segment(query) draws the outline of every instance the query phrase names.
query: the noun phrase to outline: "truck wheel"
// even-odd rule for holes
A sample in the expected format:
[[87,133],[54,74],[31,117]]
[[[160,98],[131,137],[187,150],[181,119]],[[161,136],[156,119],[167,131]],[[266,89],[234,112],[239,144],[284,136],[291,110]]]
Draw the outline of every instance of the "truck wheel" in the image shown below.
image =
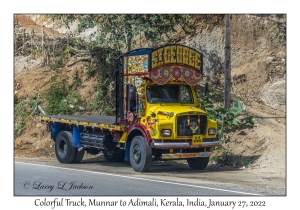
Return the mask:
[[209,161],[209,157],[205,157],[201,158],[193,158],[187,159],[188,164],[190,167],[191,168],[197,170],[202,170],[206,168],[207,166]]
[[119,162],[124,160],[125,154],[124,150],[122,150],[119,148],[117,148],[117,143],[115,142],[113,142],[113,136],[110,134],[106,134],[104,139],[103,142],[104,149],[102,151],[106,160],[109,162]]
[[72,133],[68,131],[62,131],[57,135],[55,143],[55,148],[56,156],[57,158],[60,163],[70,163],[75,159],[76,153],[77,152],[75,147],[73,147],[72,142]]
[[133,169],[137,172],[143,172],[148,171],[151,165],[152,159],[152,151],[151,147],[148,146],[144,137],[142,136],[138,136],[134,137],[131,143],[130,150],[130,162]]
[[124,150],[114,151],[103,150],[103,152],[105,159],[109,162],[120,162],[124,160],[125,154]]
[[71,162],[74,163],[80,163],[83,158],[84,154],[84,150],[78,151],[77,149],[75,159]]

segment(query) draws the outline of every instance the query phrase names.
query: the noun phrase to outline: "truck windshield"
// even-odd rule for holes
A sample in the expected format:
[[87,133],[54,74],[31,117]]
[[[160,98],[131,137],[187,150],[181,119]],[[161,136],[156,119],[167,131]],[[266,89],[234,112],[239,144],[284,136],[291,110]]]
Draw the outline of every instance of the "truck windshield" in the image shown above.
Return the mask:
[[153,104],[166,103],[176,103],[193,104],[193,99],[192,92],[190,87],[186,85],[149,85],[146,92],[147,94],[147,98],[148,102]]

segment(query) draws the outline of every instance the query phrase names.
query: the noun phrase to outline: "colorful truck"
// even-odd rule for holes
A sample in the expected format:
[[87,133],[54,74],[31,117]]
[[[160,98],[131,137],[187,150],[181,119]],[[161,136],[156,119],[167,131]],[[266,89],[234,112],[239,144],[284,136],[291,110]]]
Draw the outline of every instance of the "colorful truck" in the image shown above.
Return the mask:
[[133,50],[118,57],[115,75],[115,89],[116,93],[115,116],[83,115],[51,115],[42,117],[42,122],[46,123],[47,132],[51,132],[51,137],[55,143],[55,150],[58,161],[62,163],[79,163],[83,158],[85,150],[91,154],[96,154],[102,151],[106,160],[111,162],[122,161],[130,161],[132,168],[137,172],[149,171],[152,161],[161,161],[173,159],[186,159],[191,169],[204,170],[208,164],[210,156],[221,156],[219,152],[214,151],[214,147],[219,146],[220,142],[216,135],[217,125],[216,121],[209,119],[205,111],[199,109],[199,97],[194,86],[198,84],[203,80],[203,55],[194,49],[181,45],[167,45],[156,49],[145,48]]

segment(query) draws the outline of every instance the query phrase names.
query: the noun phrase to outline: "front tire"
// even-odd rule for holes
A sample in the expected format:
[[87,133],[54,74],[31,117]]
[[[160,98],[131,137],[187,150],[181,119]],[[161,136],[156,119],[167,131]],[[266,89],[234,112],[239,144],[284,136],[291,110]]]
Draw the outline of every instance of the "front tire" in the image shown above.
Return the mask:
[[206,168],[208,164],[209,160],[209,157],[204,157],[200,158],[193,158],[187,159],[188,165],[189,165],[191,169],[198,170],[202,170]]
[[59,162],[62,163],[70,163],[75,159],[76,155],[77,152],[75,147],[73,147],[72,142],[72,133],[68,131],[62,131],[57,135],[55,143],[55,150],[56,156]]
[[133,169],[137,172],[143,172],[148,171],[151,165],[152,159],[152,151],[151,147],[148,146],[146,141],[144,137],[142,136],[137,136],[135,137],[134,137],[131,143],[130,150],[130,162]]

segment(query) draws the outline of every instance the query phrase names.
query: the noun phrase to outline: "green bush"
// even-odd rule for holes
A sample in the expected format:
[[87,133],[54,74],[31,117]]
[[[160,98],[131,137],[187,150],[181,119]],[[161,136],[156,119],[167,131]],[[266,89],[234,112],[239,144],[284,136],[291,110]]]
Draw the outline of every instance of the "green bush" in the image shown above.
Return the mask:
[[20,117],[24,118],[28,116],[29,113],[28,112],[26,108],[26,103],[22,101],[14,105],[14,118]]
[[54,70],[58,68],[63,68],[65,65],[65,60],[64,56],[61,56],[50,65],[52,67],[50,68]]
[[213,89],[210,93],[200,98],[200,102],[199,107],[207,112],[209,118],[215,120],[217,123],[217,138],[221,139],[222,145],[214,149],[218,150],[223,152],[223,156],[211,158],[216,161],[220,164],[225,165],[234,165],[239,166],[244,165],[240,157],[236,156],[229,152],[229,148],[225,148],[223,145],[230,141],[230,137],[225,133],[236,130],[243,125],[252,127],[254,124],[252,115],[242,120],[238,120],[238,116],[245,111],[245,107],[243,103],[238,99],[235,100],[231,109],[229,110],[225,108],[220,104],[214,105],[214,100],[216,96],[216,93]]
[[27,106],[25,102],[20,102],[17,100],[14,105],[14,122],[16,122],[14,130],[14,136],[15,138],[21,134],[25,127],[25,123],[30,113],[27,109]]
[[244,111],[245,111],[245,107],[243,103],[238,99],[235,100],[231,109],[229,110],[225,108],[220,104],[214,105],[214,99],[216,95],[216,93],[213,89],[209,94],[200,98],[200,105],[199,103],[200,108],[206,111],[210,119],[212,119],[216,121],[218,126],[217,134],[219,138],[224,141],[228,138],[223,134],[227,131],[231,130],[235,130],[241,126],[243,125],[252,126],[254,125],[253,119],[252,116],[251,116],[247,118],[242,121],[238,120],[238,116]]
[[45,98],[48,104],[45,110],[47,114],[66,114],[70,113],[70,109],[67,104],[64,100],[68,94],[67,88],[66,87],[64,83],[60,82],[55,82],[57,83],[52,84],[49,89],[45,92]]
[[41,100],[39,93],[38,96],[36,98],[32,97],[30,98],[29,103],[29,104],[31,108],[31,115],[35,116],[39,114],[38,106],[40,102],[41,104],[42,98]]
[[14,130],[14,136],[15,138],[19,136],[23,131],[25,128],[25,121],[23,117],[19,118],[19,119],[16,126]]
[[45,110],[47,114],[51,115],[56,114],[54,115],[62,114],[60,115],[67,114],[72,114],[79,111],[83,111],[84,110],[83,106],[83,102],[79,93],[75,92],[70,93],[69,89],[65,83],[61,82],[55,82],[57,83],[53,83],[47,91],[45,91],[45,98],[47,102],[47,106],[46,106]]

